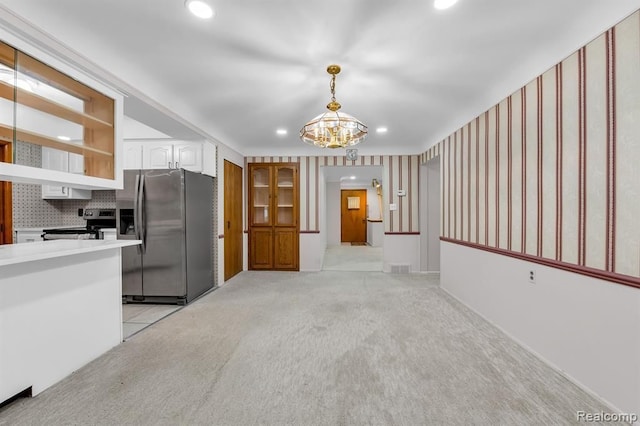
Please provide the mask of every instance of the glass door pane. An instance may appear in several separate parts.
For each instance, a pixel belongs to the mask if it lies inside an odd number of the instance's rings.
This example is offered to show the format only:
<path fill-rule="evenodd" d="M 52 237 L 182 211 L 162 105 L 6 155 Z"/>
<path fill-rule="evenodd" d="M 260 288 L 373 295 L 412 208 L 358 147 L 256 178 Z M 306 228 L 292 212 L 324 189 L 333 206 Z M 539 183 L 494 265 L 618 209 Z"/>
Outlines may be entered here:
<path fill-rule="evenodd" d="M 270 224 L 270 175 L 268 167 L 262 167 L 258 168 L 253 168 L 251 180 L 252 188 L 252 224 L 261 224 L 266 225 Z"/>
<path fill-rule="evenodd" d="M 294 171 L 292 168 L 284 166 L 285 167 L 278 167 L 276 171 L 277 199 L 277 225 L 285 225 L 294 226 L 294 210 L 295 206 L 294 191 Z"/>

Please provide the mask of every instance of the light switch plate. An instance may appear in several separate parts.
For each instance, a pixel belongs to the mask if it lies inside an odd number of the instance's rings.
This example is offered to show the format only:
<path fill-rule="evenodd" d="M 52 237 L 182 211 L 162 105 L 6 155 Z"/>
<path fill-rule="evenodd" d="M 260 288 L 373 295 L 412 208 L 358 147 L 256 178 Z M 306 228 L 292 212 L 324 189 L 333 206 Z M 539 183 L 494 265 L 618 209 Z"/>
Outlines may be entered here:
<path fill-rule="evenodd" d="M 389 206 L 390 211 L 396 211 L 397 209 L 397 204 L 393 203 L 392 202 Z"/>

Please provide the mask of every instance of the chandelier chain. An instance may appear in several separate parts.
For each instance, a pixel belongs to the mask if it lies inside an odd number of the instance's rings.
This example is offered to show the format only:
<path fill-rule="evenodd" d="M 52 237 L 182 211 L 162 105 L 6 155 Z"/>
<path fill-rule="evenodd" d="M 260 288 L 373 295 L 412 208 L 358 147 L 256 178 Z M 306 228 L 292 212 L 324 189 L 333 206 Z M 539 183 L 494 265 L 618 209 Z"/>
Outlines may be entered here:
<path fill-rule="evenodd" d="M 335 94 L 335 81 L 336 77 L 334 73 L 330 82 L 330 88 L 332 96 L 331 100 L 334 102 L 336 101 Z"/>

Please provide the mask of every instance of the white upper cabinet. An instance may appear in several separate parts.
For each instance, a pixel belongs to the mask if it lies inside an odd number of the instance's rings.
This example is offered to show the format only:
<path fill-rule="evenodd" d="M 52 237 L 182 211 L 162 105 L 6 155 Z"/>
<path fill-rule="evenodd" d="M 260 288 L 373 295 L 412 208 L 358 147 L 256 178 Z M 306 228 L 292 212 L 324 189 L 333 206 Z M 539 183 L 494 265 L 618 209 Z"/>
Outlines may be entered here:
<path fill-rule="evenodd" d="M 162 143 L 154 142 L 145 142 L 142 146 L 142 169 L 185 169 L 194 172 L 202 172 L 202 143 L 198 142 L 166 142 Z"/>
<path fill-rule="evenodd" d="M 193 171 L 202 172 L 202 143 L 196 142 L 194 143 L 174 144 L 173 149 L 173 156 L 174 168 L 181 168 Z"/>
<path fill-rule="evenodd" d="M 124 168 L 125 170 L 136 169 L 142 169 L 143 147 L 143 142 L 126 142 L 122 145 L 124 146 L 123 151 L 124 155 L 123 162 Z"/>
<path fill-rule="evenodd" d="M 217 146 L 211 142 L 205 141 L 203 144 L 203 168 L 202 173 L 211 176 L 215 177 L 217 170 L 217 157 L 216 153 L 217 149 Z"/>
<path fill-rule="evenodd" d="M 124 146 L 124 169 L 184 169 L 209 175 L 215 177 L 216 169 L 216 146 L 209 142 L 191 141 L 187 142 L 174 140 L 168 141 L 157 140 L 159 141 L 125 141 Z"/>
<path fill-rule="evenodd" d="M 42 147 L 42 169 L 61 171 L 76 174 L 84 174 L 84 159 L 82 155 L 75 154 L 60 150 L 44 147 Z M 91 191 L 84 189 L 78 189 L 63 185 L 54 185 L 44 184 L 42 187 L 42 199 L 91 199 Z"/>
<path fill-rule="evenodd" d="M 143 169 L 151 169 L 174 168 L 173 151 L 173 144 L 169 143 L 161 144 L 150 142 L 143 145 Z"/>
<path fill-rule="evenodd" d="M 202 172 L 202 143 L 198 142 L 159 143 L 155 142 L 148 142 L 143 144 L 143 152 L 142 159 L 143 169 L 157 169 L 164 168 L 177 169 L 181 168 L 197 172 Z"/>

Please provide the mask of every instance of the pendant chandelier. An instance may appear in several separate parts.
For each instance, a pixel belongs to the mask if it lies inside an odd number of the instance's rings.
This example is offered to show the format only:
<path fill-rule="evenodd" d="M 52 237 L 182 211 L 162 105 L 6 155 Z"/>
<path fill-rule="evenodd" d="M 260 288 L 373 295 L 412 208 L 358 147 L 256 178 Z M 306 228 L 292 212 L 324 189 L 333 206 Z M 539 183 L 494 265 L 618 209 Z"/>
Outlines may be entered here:
<path fill-rule="evenodd" d="M 317 116 L 304 125 L 300 132 L 300 138 L 305 142 L 323 148 L 342 148 L 358 144 L 366 138 L 368 130 L 366 125 L 361 122 L 351 115 L 338 111 L 342 106 L 337 102 L 335 96 L 335 82 L 336 76 L 341 70 L 340 65 L 329 65 L 326 71 L 332 76 L 330 84 L 331 94 L 331 101 L 327 106 L 328 111 Z"/>

